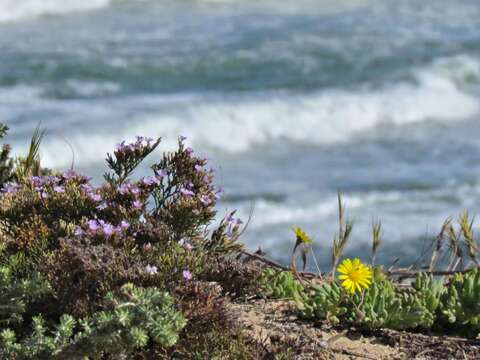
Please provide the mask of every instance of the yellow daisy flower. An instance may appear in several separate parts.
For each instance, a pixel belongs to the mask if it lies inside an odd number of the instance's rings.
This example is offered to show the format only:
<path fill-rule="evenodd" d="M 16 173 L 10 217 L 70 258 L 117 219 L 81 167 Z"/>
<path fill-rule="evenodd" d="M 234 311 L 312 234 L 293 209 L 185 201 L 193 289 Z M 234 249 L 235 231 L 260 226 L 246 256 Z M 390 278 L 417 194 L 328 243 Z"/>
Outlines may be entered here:
<path fill-rule="evenodd" d="M 338 278 L 343 281 L 341 285 L 348 290 L 353 294 L 357 291 L 361 292 L 363 288 L 367 289 L 371 285 L 372 281 L 372 271 L 369 267 L 365 265 L 356 257 L 353 261 L 349 259 L 345 259 L 338 267 L 337 271 L 341 274 Z"/>
<path fill-rule="evenodd" d="M 297 242 L 303 243 L 306 244 L 310 244 L 313 242 L 309 235 L 303 230 L 299 227 L 297 226 L 293 226 L 293 228 L 292 228 L 297 238 Z"/>

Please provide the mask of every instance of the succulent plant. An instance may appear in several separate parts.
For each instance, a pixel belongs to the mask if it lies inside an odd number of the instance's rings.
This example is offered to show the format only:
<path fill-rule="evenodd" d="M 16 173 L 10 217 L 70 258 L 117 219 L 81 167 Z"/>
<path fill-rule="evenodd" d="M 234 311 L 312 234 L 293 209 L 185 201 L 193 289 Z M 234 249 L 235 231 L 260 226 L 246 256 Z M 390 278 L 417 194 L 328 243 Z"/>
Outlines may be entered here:
<path fill-rule="evenodd" d="M 335 282 L 321 284 L 312 286 L 311 290 L 305 293 L 297 302 L 301 317 L 308 319 L 325 320 L 336 325 L 340 321 L 340 317 L 347 312 L 346 301 L 345 303 L 346 295 L 344 290 Z"/>
<path fill-rule="evenodd" d="M 301 283 L 296 279 L 292 273 L 288 271 L 278 271 L 274 269 L 269 268 L 263 271 L 260 281 L 263 285 L 264 294 L 268 297 L 276 299 L 295 299 L 299 298 L 304 289 Z"/>
<path fill-rule="evenodd" d="M 459 274 L 455 275 L 442 297 L 441 310 L 442 319 L 456 329 L 470 337 L 476 337 L 480 332 L 480 269 L 477 268 L 465 274 Z"/>

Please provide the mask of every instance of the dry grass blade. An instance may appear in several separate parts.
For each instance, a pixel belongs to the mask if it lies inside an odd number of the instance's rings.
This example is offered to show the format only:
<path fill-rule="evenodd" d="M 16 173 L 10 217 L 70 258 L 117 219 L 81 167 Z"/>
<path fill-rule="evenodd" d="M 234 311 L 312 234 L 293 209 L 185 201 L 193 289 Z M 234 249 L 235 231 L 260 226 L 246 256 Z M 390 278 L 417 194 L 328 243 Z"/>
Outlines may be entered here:
<path fill-rule="evenodd" d="M 374 266 L 377 253 L 381 243 L 381 231 L 382 227 L 381 222 L 380 220 L 373 221 L 372 228 L 372 266 Z"/>
<path fill-rule="evenodd" d="M 353 229 L 353 222 L 345 219 L 345 208 L 342 202 L 341 194 L 339 191 L 338 196 L 339 220 L 339 234 L 334 237 L 332 249 L 332 264 L 331 277 L 334 278 L 335 270 L 341 257 L 348 242 Z"/>
<path fill-rule="evenodd" d="M 476 265 L 476 266 L 480 266 L 480 263 L 476 257 L 479 251 L 474 235 L 473 228 L 474 216 L 470 221 L 468 212 L 466 211 L 460 216 L 459 223 L 466 243 L 469 251 L 469 255 L 472 260 Z"/>
<path fill-rule="evenodd" d="M 448 238 L 451 256 L 447 270 L 450 271 L 455 271 L 458 266 L 463 260 L 463 253 L 460 245 L 461 229 L 457 234 L 452 224 L 451 225 L 451 218 L 448 225 L 446 229 L 446 233 Z"/>
<path fill-rule="evenodd" d="M 429 271 L 433 271 L 437 263 L 440 256 L 443 243 L 447 230 L 451 225 L 452 218 L 447 218 L 444 222 L 440 231 L 435 240 L 435 246 L 432 255 L 429 268 Z"/>

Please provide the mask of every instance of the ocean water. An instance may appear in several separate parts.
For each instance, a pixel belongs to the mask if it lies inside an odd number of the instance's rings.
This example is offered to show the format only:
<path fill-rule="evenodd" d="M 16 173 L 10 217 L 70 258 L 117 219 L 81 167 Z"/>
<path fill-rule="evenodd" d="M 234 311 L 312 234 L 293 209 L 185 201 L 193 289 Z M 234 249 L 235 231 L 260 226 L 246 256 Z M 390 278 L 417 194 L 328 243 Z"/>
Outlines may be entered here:
<path fill-rule="evenodd" d="M 0 0 L 0 119 L 11 127 L 8 139 L 17 153 L 25 152 L 31 132 L 40 123 L 49 131 L 41 150 L 44 165 L 60 169 L 71 166 L 96 174 L 98 181 L 105 169 L 104 158 L 116 143 L 138 134 L 164 137 L 161 150 L 172 149 L 179 135 L 185 135 L 196 151 L 209 156 L 218 173 L 218 183 L 225 188 L 225 196 L 218 208 L 219 216 L 234 208 L 245 220 L 252 215 L 243 239 L 251 250 L 261 246 L 273 258 L 287 263 L 294 241 L 290 226 L 301 225 L 312 235 L 322 268 L 328 267 L 331 241 L 337 228 L 337 190 L 343 192 L 348 216 L 356 223 L 347 254 L 369 259 L 372 220 L 381 218 L 384 231 L 379 260 L 387 265 L 400 256 L 403 263 L 416 262 L 447 216 L 457 217 L 464 209 L 477 214 L 480 203 L 480 4 L 478 0 L 292 0 L 288 1 L 246 0 L 122 0 Z"/>

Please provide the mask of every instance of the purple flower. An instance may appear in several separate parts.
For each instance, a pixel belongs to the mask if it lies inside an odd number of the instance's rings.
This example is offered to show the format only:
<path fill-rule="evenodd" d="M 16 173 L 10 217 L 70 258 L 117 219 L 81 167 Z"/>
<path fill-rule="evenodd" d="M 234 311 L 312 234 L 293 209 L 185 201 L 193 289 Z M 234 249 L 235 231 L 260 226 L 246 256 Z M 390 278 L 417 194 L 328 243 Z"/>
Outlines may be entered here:
<path fill-rule="evenodd" d="M 7 184 L 3 186 L 2 192 L 7 193 L 14 193 L 18 191 L 21 187 L 19 184 L 13 183 L 11 184 Z"/>
<path fill-rule="evenodd" d="M 185 250 L 190 251 L 194 248 L 193 247 L 191 244 L 187 243 L 184 245 Z"/>
<path fill-rule="evenodd" d="M 147 273 L 149 273 L 151 275 L 157 274 L 158 272 L 158 268 L 155 266 L 147 265 L 146 268 Z"/>
<path fill-rule="evenodd" d="M 49 194 L 45 192 L 41 192 L 41 198 L 43 199 L 47 199 L 49 198 Z"/>
<path fill-rule="evenodd" d="M 168 175 L 168 172 L 164 169 L 162 169 L 158 171 L 155 171 L 155 174 L 158 179 L 161 180 Z"/>
<path fill-rule="evenodd" d="M 78 174 L 74 171 L 72 170 L 69 170 L 65 171 L 62 175 L 63 178 L 68 181 L 69 180 L 70 180 L 76 177 L 77 175 Z"/>
<path fill-rule="evenodd" d="M 130 188 L 130 184 L 125 183 L 118 186 L 117 190 L 120 194 L 125 195 L 129 193 Z"/>
<path fill-rule="evenodd" d="M 116 145 L 115 147 L 115 151 L 118 152 L 122 151 L 125 147 L 125 141 L 122 141 L 122 142 Z"/>
<path fill-rule="evenodd" d="M 81 183 L 80 188 L 87 193 L 89 193 L 93 191 L 93 187 L 89 184 L 82 184 Z"/>
<path fill-rule="evenodd" d="M 188 270 L 183 270 L 182 274 L 183 278 L 187 281 L 190 281 L 192 278 L 192 273 Z"/>
<path fill-rule="evenodd" d="M 134 208 L 139 209 L 143 207 L 143 203 L 141 202 L 142 201 L 137 200 L 133 201 L 133 203 L 132 203 Z"/>
<path fill-rule="evenodd" d="M 150 177 L 146 177 L 143 179 L 143 183 L 148 186 L 151 186 L 155 184 L 155 185 L 159 185 L 161 183 L 160 178 L 159 180 L 157 176 L 148 176 Z"/>
<path fill-rule="evenodd" d="M 202 195 L 200 201 L 201 201 L 203 205 L 208 206 L 211 202 L 210 197 L 206 195 Z"/>
<path fill-rule="evenodd" d="M 135 195 L 140 193 L 140 189 L 139 188 L 135 186 L 131 186 L 130 190 L 132 194 L 136 194 Z"/>
<path fill-rule="evenodd" d="M 88 197 L 94 202 L 98 202 L 102 201 L 102 199 L 101 195 L 97 194 L 89 194 Z"/>
<path fill-rule="evenodd" d="M 107 208 L 108 206 L 109 205 L 105 202 L 102 203 L 95 208 L 98 210 L 103 210 Z"/>
<path fill-rule="evenodd" d="M 115 227 L 113 225 L 109 224 L 105 224 L 103 227 L 103 233 L 108 237 L 112 236 L 116 231 Z"/>
<path fill-rule="evenodd" d="M 120 224 L 120 228 L 122 229 L 126 229 L 125 230 L 129 228 L 130 226 L 130 225 L 127 221 L 123 220 L 122 220 Z"/>
<path fill-rule="evenodd" d="M 35 185 L 38 185 L 42 183 L 42 179 L 40 177 L 36 176 L 31 176 L 30 179 Z"/>
<path fill-rule="evenodd" d="M 77 227 L 74 232 L 75 237 L 76 236 L 80 236 L 84 234 L 84 231 L 79 227 Z"/>
<path fill-rule="evenodd" d="M 180 191 L 180 193 L 186 197 L 192 197 L 196 194 L 193 191 L 183 188 Z"/>
<path fill-rule="evenodd" d="M 228 215 L 225 219 L 227 222 L 235 226 L 243 224 L 243 221 L 241 219 L 233 217 L 232 215 Z"/>
<path fill-rule="evenodd" d="M 136 136 L 136 145 L 139 146 L 150 146 L 150 145 L 154 140 L 153 138 L 149 138 L 141 136 Z"/>
<path fill-rule="evenodd" d="M 100 229 L 100 225 L 98 221 L 96 220 L 89 220 L 88 222 L 88 226 L 90 231 L 94 231 L 94 232 Z"/>
<path fill-rule="evenodd" d="M 203 167 L 200 165 L 198 164 L 194 166 L 194 168 L 196 172 L 200 172 L 203 171 Z"/>
<path fill-rule="evenodd" d="M 185 150 L 185 152 L 189 155 L 193 154 L 194 151 L 191 147 L 187 147 Z"/>
<path fill-rule="evenodd" d="M 58 186 L 58 185 L 54 187 L 53 190 L 57 193 L 64 193 L 65 191 L 65 190 L 62 186 Z"/>

